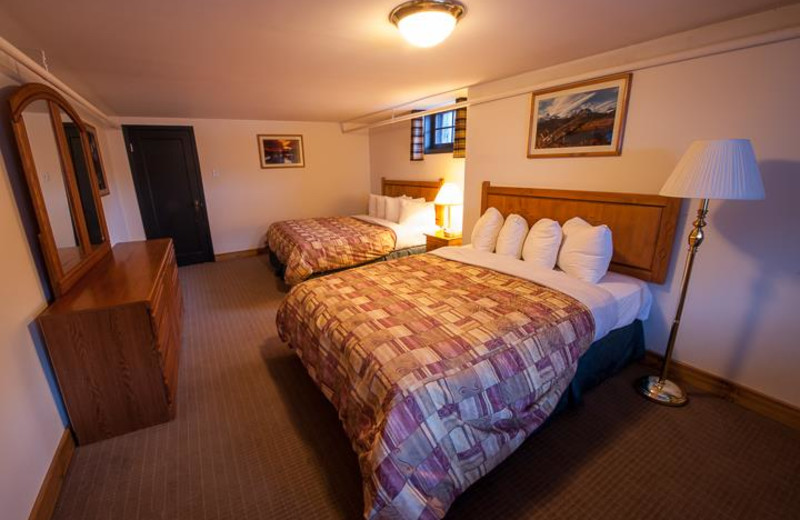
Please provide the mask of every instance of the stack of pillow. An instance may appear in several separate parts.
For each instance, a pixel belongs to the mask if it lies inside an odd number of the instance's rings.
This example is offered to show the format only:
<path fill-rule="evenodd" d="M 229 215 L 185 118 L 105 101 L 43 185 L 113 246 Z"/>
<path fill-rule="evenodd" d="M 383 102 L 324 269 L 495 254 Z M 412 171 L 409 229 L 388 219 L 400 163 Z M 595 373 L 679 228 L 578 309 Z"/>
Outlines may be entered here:
<path fill-rule="evenodd" d="M 520 215 L 512 214 L 505 219 L 497 209 L 492 207 L 484 213 L 473 228 L 471 242 L 472 248 L 520 259 L 542 269 L 552 269 L 557 266 L 567 274 L 587 282 L 596 283 L 606 274 L 613 254 L 613 248 L 611 230 L 605 225 L 593 226 L 577 216 L 564 223 L 563 227 L 556 221 L 547 218 L 537 221 L 529 230 L 527 220 Z"/>
<path fill-rule="evenodd" d="M 435 219 L 435 210 L 433 202 L 428 202 L 423 198 L 413 198 L 406 196 L 392 197 L 370 194 L 368 216 L 415 228 L 421 228 L 433 226 Z"/>

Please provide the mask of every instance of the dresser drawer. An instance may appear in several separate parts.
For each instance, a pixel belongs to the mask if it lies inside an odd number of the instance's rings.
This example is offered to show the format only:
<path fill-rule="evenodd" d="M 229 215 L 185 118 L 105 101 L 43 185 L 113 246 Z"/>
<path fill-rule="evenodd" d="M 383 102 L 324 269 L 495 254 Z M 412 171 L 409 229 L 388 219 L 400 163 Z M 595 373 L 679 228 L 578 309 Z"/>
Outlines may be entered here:
<path fill-rule="evenodd" d="M 167 396 L 171 409 L 174 402 L 177 382 L 178 353 L 180 345 L 180 332 L 175 318 L 174 307 L 165 305 L 161 314 L 153 319 L 155 341 L 157 353 Z"/>
<path fill-rule="evenodd" d="M 175 290 L 177 287 L 177 266 L 174 260 L 174 256 L 170 255 L 161 274 L 157 280 L 152 301 L 151 307 L 153 315 L 156 319 L 164 312 L 164 308 L 173 304 Z"/>

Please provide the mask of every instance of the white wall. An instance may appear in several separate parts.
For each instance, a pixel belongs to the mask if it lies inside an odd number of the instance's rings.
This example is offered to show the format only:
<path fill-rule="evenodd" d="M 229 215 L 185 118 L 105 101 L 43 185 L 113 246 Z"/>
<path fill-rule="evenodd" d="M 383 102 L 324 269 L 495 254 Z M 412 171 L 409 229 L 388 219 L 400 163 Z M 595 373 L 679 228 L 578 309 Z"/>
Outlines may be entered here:
<path fill-rule="evenodd" d="M 396 124 L 374 128 L 369 131 L 370 166 L 371 176 L 371 188 L 376 194 L 380 189 L 381 176 L 390 179 L 417 180 L 435 180 L 443 177 L 448 182 L 454 182 L 463 187 L 465 158 L 457 159 L 453 157 L 451 153 L 427 154 L 422 161 L 410 161 L 410 120 Z"/>
<path fill-rule="evenodd" d="M 800 387 L 795 383 L 800 369 L 800 320 L 796 319 L 800 301 L 800 203 L 800 149 L 796 122 L 800 121 L 800 41 L 794 40 L 634 72 L 623 153 L 618 157 L 527 159 L 525 153 L 530 113 L 528 94 L 470 107 L 467 146 L 465 228 L 468 232 L 479 215 L 481 181 L 504 185 L 606 191 L 657 193 L 691 140 L 706 138 L 751 138 L 756 152 L 767 192 L 766 201 L 712 201 L 706 238 L 696 263 L 675 356 L 682 361 L 800 407 Z M 696 201 L 685 203 L 673 257 L 670 279 L 665 286 L 652 286 L 657 302 L 646 327 L 648 349 L 663 352 L 677 297 L 680 273 L 685 255 L 685 243 Z M 515 79 L 470 89 L 471 99 L 506 91 Z M 598 66 L 585 59 L 581 65 L 589 71 Z M 517 79 L 516 83 L 535 80 L 535 73 Z"/>
<path fill-rule="evenodd" d="M 3 245 L 3 253 L 0 257 L 0 284 L 3 296 L 0 300 L 0 425 L 0 500 L 3 518 L 16 519 L 27 518 L 64 429 L 46 375 L 30 330 L 35 318 L 46 306 L 46 301 L 13 192 L 12 179 L 22 179 L 21 167 L 17 161 L 13 139 L 7 119 L 6 98 L 16 81 L 0 73 L 0 100 L 3 104 L 0 116 L 4 118 L 0 140 L 0 241 Z"/>
<path fill-rule="evenodd" d="M 453 158 L 452 153 L 426 154 L 423 161 L 410 161 L 410 121 L 390 125 L 371 129 L 369 135 L 370 172 L 372 193 L 380 193 L 381 178 L 409 180 L 436 180 L 442 178 L 447 182 L 453 182 L 463 189 L 466 158 Z M 452 209 L 453 228 L 457 229 L 461 227 L 462 209 L 457 207 Z"/>
<path fill-rule="evenodd" d="M 194 128 L 215 254 L 252 249 L 262 247 L 266 229 L 272 222 L 285 219 L 348 214 L 365 212 L 370 181 L 368 136 L 364 133 L 342 134 L 337 123 L 229 120 L 125 118 L 123 124 L 162 125 L 188 125 Z M 261 169 L 256 137 L 260 134 L 303 134 L 306 168 Z M 129 169 L 121 189 L 126 220 L 131 224 L 130 240 L 144 237 Z M 127 161 L 121 137 L 114 135 L 117 162 Z"/>
<path fill-rule="evenodd" d="M 130 201 L 130 194 L 133 194 L 133 184 L 121 129 L 111 127 L 100 121 L 92 121 L 92 117 L 82 113 L 86 120 L 94 123 L 110 190 L 109 194 L 101 198 L 110 238 L 112 244 L 127 241 L 144 239 L 144 234 L 136 200 Z"/>

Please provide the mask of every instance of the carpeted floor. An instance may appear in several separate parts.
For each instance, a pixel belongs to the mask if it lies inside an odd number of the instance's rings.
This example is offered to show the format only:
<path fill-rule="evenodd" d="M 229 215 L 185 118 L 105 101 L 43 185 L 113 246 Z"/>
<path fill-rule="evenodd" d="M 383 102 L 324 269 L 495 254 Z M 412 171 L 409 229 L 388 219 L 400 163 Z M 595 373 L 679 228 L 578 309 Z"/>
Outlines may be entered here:
<path fill-rule="evenodd" d="M 357 462 L 333 409 L 307 376 L 297 357 L 277 338 L 273 317 L 285 290 L 272 274 L 263 257 L 200 265 L 180 269 L 186 308 L 176 419 L 172 422 L 77 449 L 56 512 L 56 519 L 358 519 L 362 512 L 362 500 Z M 511 458 L 466 492 L 454 505 L 448 519 L 670 518 L 747 519 L 800 518 L 800 432 L 716 398 L 694 394 L 690 406 L 677 410 L 646 403 L 631 390 L 631 382 L 645 370 L 631 367 L 588 394 L 584 406 L 566 412 L 526 442 Z"/>

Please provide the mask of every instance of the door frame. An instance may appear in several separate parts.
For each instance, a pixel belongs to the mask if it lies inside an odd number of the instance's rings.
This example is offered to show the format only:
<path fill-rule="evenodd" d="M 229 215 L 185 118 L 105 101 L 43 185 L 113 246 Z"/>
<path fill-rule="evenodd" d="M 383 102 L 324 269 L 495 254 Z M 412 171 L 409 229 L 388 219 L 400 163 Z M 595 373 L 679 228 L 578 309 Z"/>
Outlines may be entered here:
<path fill-rule="evenodd" d="M 144 173 L 139 171 L 136 163 L 135 150 L 136 145 L 131 136 L 130 130 L 159 131 L 186 131 L 190 138 L 190 160 L 194 163 L 188 165 L 189 172 L 194 178 L 198 191 L 198 197 L 200 205 L 201 229 L 202 238 L 207 245 L 204 262 L 215 262 L 214 248 L 212 240 L 199 158 L 193 126 L 187 125 L 145 125 L 131 124 L 129 125 L 122 125 L 122 129 L 126 152 L 129 162 L 141 218 L 146 237 L 150 239 L 154 238 L 156 225 L 154 220 L 156 208 L 150 206 L 145 212 L 145 207 L 151 205 L 153 201 L 149 194 L 149 178 Z"/>

